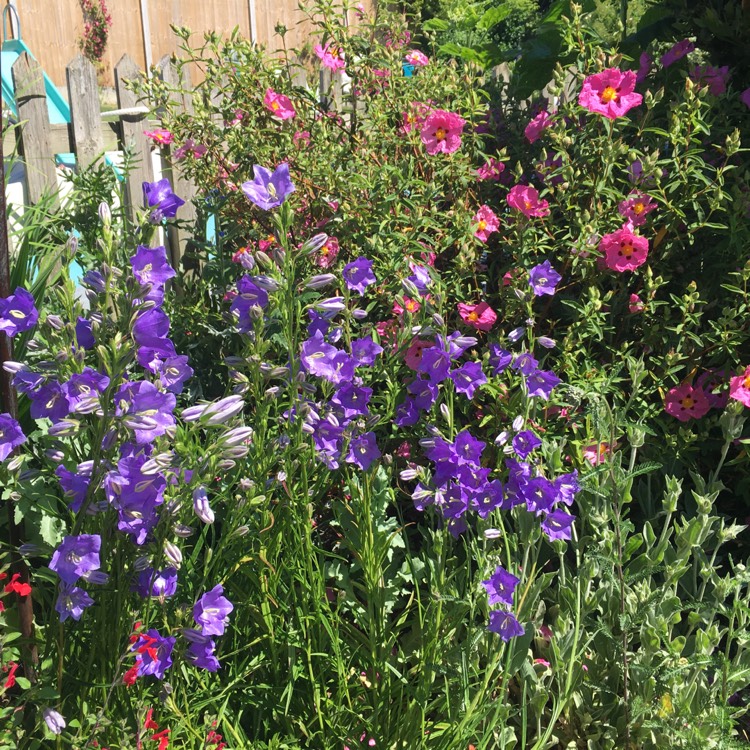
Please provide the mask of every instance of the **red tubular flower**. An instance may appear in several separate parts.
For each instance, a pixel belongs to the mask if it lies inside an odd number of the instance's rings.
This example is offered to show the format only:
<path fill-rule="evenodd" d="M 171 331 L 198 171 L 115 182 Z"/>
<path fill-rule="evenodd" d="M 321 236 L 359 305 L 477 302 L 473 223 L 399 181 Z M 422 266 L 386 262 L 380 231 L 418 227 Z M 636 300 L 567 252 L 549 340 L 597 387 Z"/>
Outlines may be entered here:
<path fill-rule="evenodd" d="M 10 582 L 5 587 L 5 593 L 10 593 L 14 592 L 21 596 L 26 596 L 30 595 L 32 590 L 31 586 L 27 583 L 19 581 L 20 577 L 20 573 L 14 573 Z"/>

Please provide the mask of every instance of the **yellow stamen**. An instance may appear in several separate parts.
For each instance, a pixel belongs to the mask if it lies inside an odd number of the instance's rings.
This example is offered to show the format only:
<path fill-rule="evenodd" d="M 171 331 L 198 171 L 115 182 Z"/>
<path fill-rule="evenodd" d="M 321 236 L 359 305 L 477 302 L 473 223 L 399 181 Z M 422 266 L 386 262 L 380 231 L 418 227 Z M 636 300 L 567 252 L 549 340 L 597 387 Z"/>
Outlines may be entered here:
<path fill-rule="evenodd" d="M 607 104 L 614 100 L 616 102 L 619 96 L 616 89 L 608 85 L 604 90 L 601 95 L 601 99 L 602 103 Z"/>
<path fill-rule="evenodd" d="M 446 139 L 447 131 L 443 128 L 441 127 L 436 130 L 435 135 L 435 136 L 438 141 L 442 141 Z"/>

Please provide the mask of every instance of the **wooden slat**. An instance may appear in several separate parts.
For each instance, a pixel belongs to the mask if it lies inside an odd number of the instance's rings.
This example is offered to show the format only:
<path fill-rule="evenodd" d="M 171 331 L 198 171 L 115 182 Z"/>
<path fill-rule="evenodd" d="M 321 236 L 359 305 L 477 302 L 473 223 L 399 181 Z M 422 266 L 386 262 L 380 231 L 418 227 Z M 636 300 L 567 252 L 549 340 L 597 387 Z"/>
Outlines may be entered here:
<path fill-rule="evenodd" d="M 122 147 L 128 149 L 132 156 L 132 165 L 127 177 L 126 188 L 126 200 L 131 218 L 135 219 L 138 209 L 143 206 L 143 198 L 142 183 L 154 181 L 149 139 L 143 134 L 148 125 L 144 115 L 121 117 Z M 125 81 L 137 81 L 142 75 L 132 58 L 126 53 L 115 66 L 115 86 L 117 95 L 118 107 L 122 109 L 137 106 L 140 102 L 136 93 L 126 88 Z"/>
<path fill-rule="evenodd" d="M 71 111 L 71 124 L 73 143 L 79 170 L 87 169 L 105 151 L 96 71 L 91 62 L 79 55 L 67 66 L 66 73 L 69 99 Z"/>
<path fill-rule="evenodd" d="M 23 53 L 14 64 L 12 69 L 19 119 L 22 125 L 14 130 L 18 138 L 19 151 L 25 161 L 28 202 L 35 205 L 45 193 L 57 193 L 57 178 L 54 160 L 50 147 L 48 110 L 42 69 L 37 61 Z"/>

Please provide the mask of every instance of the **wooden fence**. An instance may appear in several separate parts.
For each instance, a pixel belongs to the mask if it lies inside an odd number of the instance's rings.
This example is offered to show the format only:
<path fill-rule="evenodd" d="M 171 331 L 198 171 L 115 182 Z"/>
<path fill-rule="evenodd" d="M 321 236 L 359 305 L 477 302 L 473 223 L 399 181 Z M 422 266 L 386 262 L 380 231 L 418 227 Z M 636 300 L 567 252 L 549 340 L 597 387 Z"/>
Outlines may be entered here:
<path fill-rule="evenodd" d="M 13 128 L 19 153 L 25 163 L 26 203 L 36 204 L 44 193 L 56 194 L 58 187 L 55 154 L 74 153 L 79 170 L 88 167 L 106 151 L 127 149 L 133 158 L 133 165 L 125 177 L 125 206 L 132 218 L 143 204 L 142 183 L 155 181 L 151 154 L 152 144 L 143 132 L 148 129 L 148 109 L 140 104 L 135 93 L 126 87 L 126 82 L 136 80 L 143 75 L 133 60 L 127 55 L 123 56 L 114 68 L 118 109 L 103 115 L 100 109 L 96 70 L 90 62 L 79 55 L 67 67 L 66 74 L 71 116 L 71 125 L 52 125 L 49 120 L 42 69 L 37 61 L 23 53 L 12 68 L 20 124 Z M 171 161 L 168 147 L 161 146 L 162 174 L 170 179 L 175 193 L 187 201 L 179 216 L 190 224 L 197 217 L 191 200 L 195 194 L 195 187 L 183 175 L 178 164 Z M 185 250 L 187 237 L 181 237 L 178 229 L 170 226 L 167 239 L 173 264 L 178 267 Z M 166 55 L 157 65 L 158 74 L 167 82 L 175 86 L 178 82 L 178 73 L 170 58 Z M 13 151 L 13 144 L 4 142 L 4 153 Z M 14 137 L 6 132 L 5 139 Z"/>

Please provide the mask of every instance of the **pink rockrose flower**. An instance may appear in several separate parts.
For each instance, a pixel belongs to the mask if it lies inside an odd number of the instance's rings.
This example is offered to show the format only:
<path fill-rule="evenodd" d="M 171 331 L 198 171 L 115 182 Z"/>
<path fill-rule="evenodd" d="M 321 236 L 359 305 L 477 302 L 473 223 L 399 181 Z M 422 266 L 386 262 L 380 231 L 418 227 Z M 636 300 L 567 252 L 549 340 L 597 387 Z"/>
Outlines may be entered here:
<path fill-rule="evenodd" d="M 632 293 L 629 298 L 628 311 L 632 314 L 636 314 L 641 312 L 646 308 L 642 300 L 638 294 Z"/>
<path fill-rule="evenodd" d="M 674 44 L 660 59 L 660 63 L 665 69 L 684 57 L 691 52 L 695 50 L 695 46 L 693 42 L 688 39 L 684 39 Z"/>
<path fill-rule="evenodd" d="M 417 313 L 421 309 L 421 305 L 418 300 L 407 297 L 405 297 L 403 306 L 394 300 L 393 310 L 394 314 L 401 316 L 406 312 L 413 314 Z"/>
<path fill-rule="evenodd" d="M 593 466 L 598 466 L 606 460 L 607 456 L 611 454 L 613 449 L 617 447 L 616 444 L 612 446 L 607 442 L 600 442 L 600 443 L 587 446 L 583 448 L 582 454 L 584 459 Z"/>
<path fill-rule="evenodd" d="M 317 45 L 314 48 L 315 55 L 320 59 L 323 66 L 333 71 L 344 69 L 346 64 L 344 58 L 343 49 L 332 41 L 329 41 L 325 46 Z"/>
<path fill-rule="evenodd" d="M 418 50 L 412 50 L 406 54 L 405 59 L 408 64 L 413 65 L 419 67 L 423 67 L 429 65 L 429 58 L 425 54 Z"/>
<path fill-rule="evenodd" d="M 710 95 L 719 96 L 725 93 L 727 85 L 730 75 L 728 66 L 724 66 L 719 68 L 708 65 L 703 66 L 696 66 L 692 68 L 689 74 L 691 79 L 700 87 L 708 87 Z"/>
<path fill-rule="evenodd" d="M 642 104 L 642 95 L 634 92 L 636 81 L 636 75 L 631 71 L 621 71 L 616 68 L 610 68 L 586 78 L 579 96 L 579 105 L 594 113 L 601 114 L 610 119 L 615 119 L 623 116 L 631 109 Z"/>
<path fill-rule="evenodd" d="M 416 371 L 421 361 L 423 350 L 433 347 L 435 345 L 434 341 L 422 340 L 415 338 L 406 352 L 404 360 L 407 366 L 412 370 Z"/>
<path fill-rule="evenodd" d="M 490 157 L 486 164 L 483 165 L 476 170 L 477 179 L 481 181 L 499 181 L 506 165 L 493 157 Z"/>
<path fill-rule="evenodd" d="M 741 375 L 731 378 L 729 390 L 729 397 L 742 403 L 746 406 L 750 408 L 750 367 L 749 365 Z"/>
<path fill-rule="evenodd" d="M 291 101 L 287 96 L 278 93 L 269 88 L 265 91 L 264 103 L 265 107 L 271 112 L 273 116 L 282 120 L 292 119 L 297 115 Z"/>
<path fill-rule="evenodd" d="M 750 109 L 750 88 L 746 88 L 740 95 L 740 99 L 742 103 Z"/>
<path fill-rule="evenodd" d="M 443 110 L 434 110 L 427 118 L 422 126 L 420 133 L 421 140 L 425 145 L 428 154 L 433 155 L 439 153 L 452 154 L 461 147 L 461 135 L 466 121 L 455 113 Z"/>
<path fill-rule="evenodd" d="M 322 268 L 330 268 L 334 263 L 339 253 L 340 249 L 338 239 L 334 236 L 329 236 L 325 243 L 320 247 L 315 256 L 315 261 L 318 266 Z"/>
<path fill-rule="evenodd" d="M 151 131 L 144 131 L 144 135 L 157 145 L 168 145 L 172 143 L 174 139 L 173 135 L 169 130 L 161 128 L 156 128 Z"/>
<path fill-rule="evenodd" d="M 407 133 L 415 129 L 421 129 L 425 121 L 432 111 L 432 108 L 427 104 L 420 102 L 411 102 L 407 111 L 402 114 L 403 120 L 401 130 L 402 133 Z"/>
<path fill-rule="evenodd" d="M 644 237 L 634 234 L 630 226 L 626 223 L 622 228 L 613 233 L 604 235 L 600 241 L 599 248 L 604 255 L 604 260 L 606 267 L 617 272 L 632 271 L 644 264 L 647 258 L 649 247 L 648 240 Z"/>
<path fill-rule="evenodd" d="M 694 388 L 690 383 L 684 383 L 668 391 L 665 400 L 665 409 L 667 413 L 685 423 L 692 418 L 698 419 L 704 416 L 710 409 L 710 405 L 703 390 L 699 388 Z"/>
<path fill-rule="evenodd" d="M 461 317 L 466 324 L 478 330 L 487 332 L 492 328 L 497 319 L 497 315 L 493 309 L 485 302 L 481 302 L 477 304 L 473 304 L 457 303 L 458 310 Z"/>
<path fill-rule="evenodd" d="M 476 225 L 474 236 L 483 242 L 487 241 L 490 235 L 498 230 L 500 223 L 498 218 L 492 210 L 486 205 L 482 205 L 472 220 Z"/>
<path fill-rule="evenodd" d="M 192 138 L 188 138 L 183 146 L 180 147 L 175 150 L 172 155 L 173 159 L 180 160 L 190 155 L 194 156 L 196 158 L 201 158 L 207 151 L 207 147 L 201 144 L 196 144 Z"/>
<path fill-rule="evenodd" d="M 519 211 L 528 217 L 546 217 L 550 212 L 548 201 L 539 198 L 539 194 L 537 190 L 531 186 L 515 185 L 509 192 L 506 197 L 506 201 L 510 207 Z"/>
<path fill-rule="evenodd" d="M 653 63 L 653 58 L 648 52 L 644 52 L 640 54 L 639 64 L 639 68 L 636 74 L 636 83 L 640 83 L 646 79 L 651 70 Z"/>
<path fill-rule="evenodd" d="M 545 110 L 536 115 L 528 124 L 524 130 L 524 134 L 530 144 L 537 141 L 543 131 L 553 123 L 551 114 Z"/>
<path fill-rule="evenodd" d="M 311 139 L 311 135 L 309 131 L 297 131 L 293 136 L 292 140 L 294 145 L 298 148 L 309 147 Z"/>
<path fill-rule="evenodd" d="M 618 212 L 635 226 L 640 226 L 645 223 L 647 215 L 657 207 L 657 205 L 650 196 L 639 191 L 632 191 L 626 200 L 621 202 L 618 207 Z"/>

